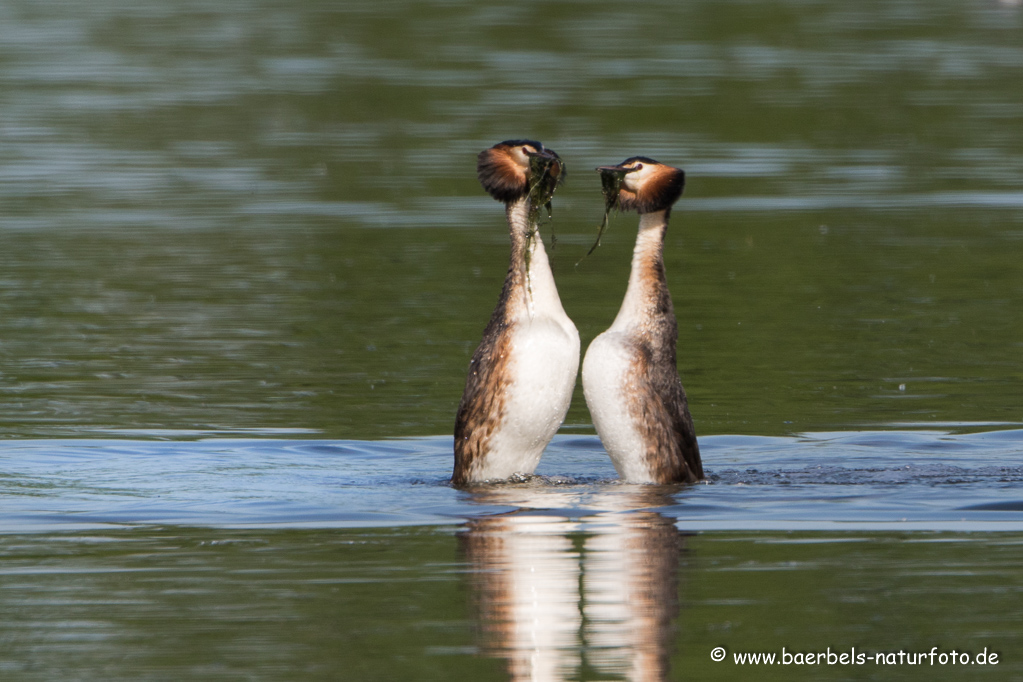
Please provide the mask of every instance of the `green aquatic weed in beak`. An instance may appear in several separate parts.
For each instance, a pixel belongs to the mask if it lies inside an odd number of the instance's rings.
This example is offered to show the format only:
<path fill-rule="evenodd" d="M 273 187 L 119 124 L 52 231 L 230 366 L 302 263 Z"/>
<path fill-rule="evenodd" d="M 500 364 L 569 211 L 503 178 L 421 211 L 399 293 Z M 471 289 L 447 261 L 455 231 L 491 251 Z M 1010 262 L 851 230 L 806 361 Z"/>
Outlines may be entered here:
<path fill-rule="evenodd" d="M 552 206 L 551 201 L 554 194 L 564 177 L 564 167 L 559 157 L 550 152 L 545 151 L 530 155 L 530 222 L 535 225 L 537 221 L 540 207 L 545 206 L 549 219 L 552 215 Z"/>
<path fill-rule="evenodd" d="M 538 234 L 539 224 L 539 214 L 541 205 L 546 208 L 548 220 L 552 217 L 552 198 L 557 188 L 564 179 L 565 167 L 556 153 L 548 150 L 529 154 L 530 176 L 528 217 L 530 228 L 524 247 L 524 257 L 527 275 L 530 267 L 532 239 Z M 554 249 L 555 237 L 552 229 L 551 236 L 551 248 Z"/>
<path fill-rule="evenodd" d="M 605 200 L 605 209 L 602 222 L 599 227 L 596 241 L 584 257 L 591 255 L 600 244 L 603 236 L 608 226 L 611 212 L 617 209 L 621 190 L 628 170 L 615 167 L 601 167 L 597 169 L 601 175 L 602 192 Z"/>

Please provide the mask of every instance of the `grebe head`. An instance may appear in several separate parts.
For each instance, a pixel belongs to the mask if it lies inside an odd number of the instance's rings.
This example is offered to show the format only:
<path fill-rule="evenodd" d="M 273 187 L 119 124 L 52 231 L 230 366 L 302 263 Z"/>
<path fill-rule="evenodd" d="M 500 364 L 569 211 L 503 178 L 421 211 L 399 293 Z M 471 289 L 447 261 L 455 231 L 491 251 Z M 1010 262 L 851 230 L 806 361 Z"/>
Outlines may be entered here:
<path fill-rule="evenodd" d="M 662 164 L 648 157 L 638 156 L 627 159 L 616 166 L 603 166 L 595 169 L 601 173 L 603 183 L 609 207 L 616 207 L 623 211 L 635 210 L 639 213 L 651 213 L 668 209 L 677 201 L 683 192 L 685 181 L 685 173 L 680 169 Z"/>
<path fill-rule="evenodd" d="M 508 203 L 518 200 L 534 192 L 534 205 L 539 206 L 548 203 L 555 190 L 564 178 L 564 164 L 555 152 L 544 147 L 542 143 L 530 140 L 510 140 L 499 143 L 479 154 L 477 170 L 479 179 L 485 190 L 496 200 Z"/>

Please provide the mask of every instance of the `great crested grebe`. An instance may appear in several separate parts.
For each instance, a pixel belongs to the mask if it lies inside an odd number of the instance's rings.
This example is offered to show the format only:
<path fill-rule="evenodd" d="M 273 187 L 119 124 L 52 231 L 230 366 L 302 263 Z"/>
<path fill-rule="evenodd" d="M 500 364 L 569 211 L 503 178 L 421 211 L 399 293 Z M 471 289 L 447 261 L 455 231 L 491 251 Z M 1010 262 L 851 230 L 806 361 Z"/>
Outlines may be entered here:
<path fill-rule="evenodd" d="M 636 210 L 640 217 L 628 286 L 620 311 L 609 329 L 595 338 L 587 350 L 582 371 L 584 394 L 595 427 L 621 478 L 627 482 L 644 483 L 697 482 L 705 477 L 685 392 L 676 367 L 677 323 L 665 277 L 663 258 L 663 244 L 671 209 L 683 192 L 685 172 L 645 157 L 631 157 L 618 166 L 599 167 L 609 204 L 624 210 Z"/>
<path fill-rule="evenodd" d="M 547 205 L 564 175 L 564 166 L 557 154 L 535 141 L 510 139 L 478 154 L 478 178 L 490 196 L 505 203 L 511 242 L 510 264 L 500 298 L 473 356 L 456 419 L 452 483 L 456 485 L 506 479 L 516 474 L 530 474 L 535 470 L 544 449 L 564 420 L 575 384 L 579 364 L 580 346 L 578 332 L 562 306 L 537 224 L 540 208 Z"/>

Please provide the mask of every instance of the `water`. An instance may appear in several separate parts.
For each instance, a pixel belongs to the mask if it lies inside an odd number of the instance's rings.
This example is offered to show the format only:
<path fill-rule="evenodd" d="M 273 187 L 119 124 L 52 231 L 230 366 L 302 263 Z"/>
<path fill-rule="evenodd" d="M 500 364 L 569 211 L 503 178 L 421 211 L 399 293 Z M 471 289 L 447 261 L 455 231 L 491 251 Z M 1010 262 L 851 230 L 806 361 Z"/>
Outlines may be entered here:
<path fill-rule="evenodd" d="M 525 135 L 539 138 L 566 158 L 570 175 L 555 201 L 553 259 L 564 304 L 586 343 L 611 322 L 625 288 L 635 218 L 614 220 L 601 250 L 576 269 L 602 215 L 595 166 L 641 152 L 685 167 L 690 179 L 668 237 L 666 264 L 680 322 L 680 364 L 700 433 L 764 435 L 884 427 L 896 422 L 1023 422 L 1019 390 L 1023 149 L 1019 6 L 980 0 L 969 2 L 875 2 L 847 8 L 824 2 L 650 4 L 641 11 L 608 3 L 560 7 L 389 3 L 292 6 L 253 1 L 222 8 L 97 2 L 85 9 L 59 2 L 6 6 L 0 19 L 3 124 L 0 128 L 0 333 L 2 432 L 21 437 L 75 437 L 92 428 L 215 429 L 310 428 L 331 439 L 448 434 L 469 358 L 495 302 L 508 259 L 500 207 L 482 193 L 474 176 L 475 153 L 498 140 Z M 589 428 L 580 391 L 567 424 Z"/>
<path fill-rule="evenodd" d="M 758 666 L 757 679 L 1023 678 L 1019 655 L 1023 325 L 1023 89 L 1023 6 L 1014 0 L 571 3 L 289 3 L 247 0 L 225 4 L 48 0 L 0 5 L 0 613 L 0 675 L 4 680 L 325 679 L 736 679 L 736 651 L 997 650 L 997 666 Z M 598 252 L 574 267 L 594 238 L 603 207 L 593 167 L 641 153 L 687 169 L 688 184 L 667 236 L 666 265 L 680 326 L 679 363 L 711 479 L 688 489 L 621 486 L 593 433 L 580 391 L 535 480 L 471 491 L 448 488 L 452 422 L 469 358 L 495 302 L 508 259 L 500 207 L 481 193 L 473 171 L 477 151 L 510 136 L 540 138 L 567 161 L 568 181 L 555 198 L 552 259 L 564 305 L 586 344 L 612 321 L 625 288 L 635 217 L 615 218 Z M 715 646 L 729 650 L 726 663 L 710 660 Z"/>
<path fill-rule="evenodd" d="M 731 653 L 834 650 L 879 653 L 942 651 L 999 652 L 998 680 L 1022 670 L 1012 653 L 1020 646 L 1018 549 L 1023 543 L 1023 430 L 958 435 L 937 431 L 841 432 L 786 437 L 710 436 L 702 440 L 708 482 L 690 487 L 621 485 L 594 436 L 558 436 L 534 478 L 462 491 L 449 486 L 450 437 L 365 441 L 202 438 L 202 432 L 149 434 L 200 440 L 11 440 L 0 446 L 0 555 L 1 669 L 18 679 L 164 679 L 190 677 L 217 679 L 450 679 L 452 673 L 474 679 L 667 679 L 686 674 L 733 679 L 733 659 L 714 665 L 709 652 L 722 645 Z M 814 676 L 846 680 L 850 666 L 814 667 Z M 911 668 L 910 677 L 935 675 L 931 669 Z"/>
<path fill-rule="evenodd" d="M 528 509 L 564 519 L 627 516 L 637 509 L 657 514 L 685 530 L 865 530 L 990 531 L 1023 529 L 1023 430 L 957 435 L 935 431 L 821 433 L 789 437 L 709 436 L 700 440 L 709 481 L 692 487 L 621 485 L 596 436 L 558 436 L 549 447 L 533 479 L 461 492 L 448 484 L 452 461 L 450 436 L 375 442 L 212 438 L 189 441 L 117 440 L 49 440 L 8 441 L 0 447 L 4 476 L 0 481 L 0 493 L 5 501 L 0 533 L 78 531 L 143 526 L 198 526 L 218 528 L 350 528 L 464 524 Z"/>

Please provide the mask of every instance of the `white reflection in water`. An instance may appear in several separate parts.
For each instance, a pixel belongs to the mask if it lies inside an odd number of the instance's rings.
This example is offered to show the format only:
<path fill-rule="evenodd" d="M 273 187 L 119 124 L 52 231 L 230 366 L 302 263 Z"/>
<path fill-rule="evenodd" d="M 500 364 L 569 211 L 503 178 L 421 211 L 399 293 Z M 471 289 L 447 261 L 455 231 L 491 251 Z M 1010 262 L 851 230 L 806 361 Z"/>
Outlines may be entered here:
<path fill-rule="evenodd" d="M 587 494 L 535 489 L 535 505 L 528 504 L 529 493 L 519 486 L 497 488 L 477 493 L 477 500 L 487 504 L 524 504 L 526 508 L 510 514 L 473 521 L 462 536 L 463 548 L 472 570 L 475 604 L 485 654 L 506 659 L 511 679 L 540 681 L 576 679 L 583 663 L 599 673 L 636 681 L 667 680 L 670 648 L 678 606 L 678 569 L 683 540 L 673 521 L 647 509 L 670 503 L 669 493 L 656 490 L 638 490 L 634 493 Z M 544 511 L 553 505 L 582 510 L 580 519 Z M 585 509 L 589 506 L 612 510 L 586 516 Z"/>
<path fill-rule="evenodd" d="M 478 615 L 486 652 L 507 658 L 512 680 L 566 680 L 580 664 L 579 635 L 582 617 L 579 607 L 579 586 L 580 558 L 569 536 L 579 525 L 564 518 L 526 515 L 515 515 L 481 520 L 471 525 L 464 546 L 474 571 Z"/>

